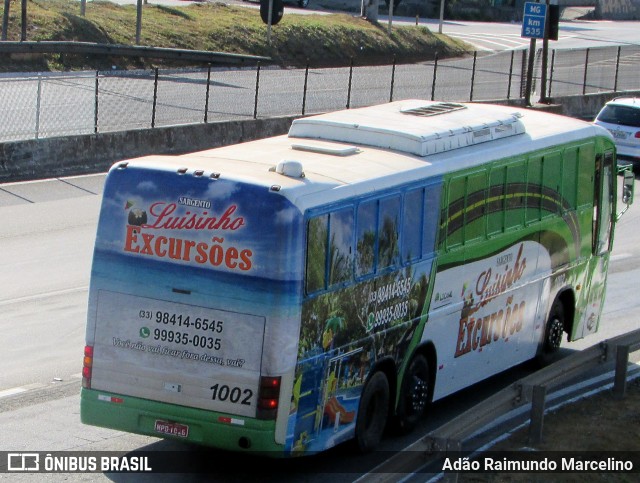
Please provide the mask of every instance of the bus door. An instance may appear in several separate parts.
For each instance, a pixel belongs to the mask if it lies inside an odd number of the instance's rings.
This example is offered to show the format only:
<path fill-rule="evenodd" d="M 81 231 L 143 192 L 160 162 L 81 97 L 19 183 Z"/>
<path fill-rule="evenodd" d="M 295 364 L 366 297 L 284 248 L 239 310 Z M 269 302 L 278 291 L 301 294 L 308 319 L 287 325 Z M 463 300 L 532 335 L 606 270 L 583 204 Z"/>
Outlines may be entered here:
<path fill-rule="evenodd" d="M 597 156 L 595 166 L 594 202 L 592 240 L 592 257 L 589 262 L 582 296 L 588 298 L 580 323 L 574 332 L 576 338 L 584 337 L 588 334 L 596 332 L 605 294 L 605 285 L 612 239 L 612 232 L 615 213 L 615 186 L 614 155 L 612 151 L 608 151 L 601 155 Z"/>

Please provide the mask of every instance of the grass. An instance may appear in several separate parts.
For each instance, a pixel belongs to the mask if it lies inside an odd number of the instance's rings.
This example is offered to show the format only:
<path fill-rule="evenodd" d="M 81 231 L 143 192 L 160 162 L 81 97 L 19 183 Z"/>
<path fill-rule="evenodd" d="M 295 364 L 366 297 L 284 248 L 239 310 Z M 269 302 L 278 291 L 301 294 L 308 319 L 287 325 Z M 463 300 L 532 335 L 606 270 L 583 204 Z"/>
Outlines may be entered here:
<path fill-rule="evenodd" d="M 372 23 L 362 18 L 346 14 L 318 15 L 304 15 L 286 14 L 278 25 L 272 26 L 271 43 L 267 43 L 267 28 L 261 20 L 257 9 L 229 6 L 222 3 L 204 3 L 174 8 L 157 5 L 144 5 L 142 14 L 141 45 L 267 56 L 276 64 L 293 67 L 302 67 L 308 62 L 314 67 L 343 66 L 349 64 L 352 57 L 357 64 L 390 64 L 395 55 L 398 62 L 408 62 L 432 60 L 437 52 L 440 58 L 464 55 L 470 48 L 463 43 L 418 26 L 394 26 L 390 36 L 385 25 Z M 27 41 L 78 41 L 130 45 L 135 44 L 136 5 L 121 6 L 103 1 L 87 2 L 85 16 L 81 16 L 79 2 L 75 0 L 30 0 L 28 4 Z M 134 68 L 171 65 L 166 63 L 139 59 L 109 59 L 66 54 L 43 56 L 0 58 L 0 71 L 23 70 L 25 64 L 39 70 L 94 69 L 116 64 L 121 68 Z M 7 40 L 21 40 L 20 0 L 11 0 Z"/>

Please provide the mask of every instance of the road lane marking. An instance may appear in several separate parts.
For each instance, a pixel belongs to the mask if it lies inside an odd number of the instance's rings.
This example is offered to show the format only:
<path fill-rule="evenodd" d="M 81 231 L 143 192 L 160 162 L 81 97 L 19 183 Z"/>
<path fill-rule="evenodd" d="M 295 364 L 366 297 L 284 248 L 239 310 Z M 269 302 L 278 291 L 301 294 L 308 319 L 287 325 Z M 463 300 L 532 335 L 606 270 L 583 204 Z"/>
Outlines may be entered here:
<path fill-rule="evenodd" d="M 15 388 L 8 389 L 6 390 L 0 391 L 0 398 L 2 398 L 12 396 L 26 391 L 28 390 L 22 387 L 17 387 Z"/>
<path fill-rule="evenodd" d="M 622 259 L 632 258 L 633 256 L 632 254 L 628 253 L 623 253 L 619 254 L 611 255 L 610 260 L 613 261 L 624 260 Z"/>
<path fill-rule="evenodd" d="M 31 301 L 43 298 L 80 292 L 88 290 L 88 285 L 79 287 L 48 292 L 22 297 L 6 300 L 0 301 L 0 307 L 3 306 L 27 301 Z"/>
<path fill-rule="evenodd" d="M 29 203 L 33 203 L 35 202 L 31 200 L 17 194 L 6 189 L 2 188 L 0 188 L 0 191 L 4 192 L 10 195 L 25 201 Z"/>

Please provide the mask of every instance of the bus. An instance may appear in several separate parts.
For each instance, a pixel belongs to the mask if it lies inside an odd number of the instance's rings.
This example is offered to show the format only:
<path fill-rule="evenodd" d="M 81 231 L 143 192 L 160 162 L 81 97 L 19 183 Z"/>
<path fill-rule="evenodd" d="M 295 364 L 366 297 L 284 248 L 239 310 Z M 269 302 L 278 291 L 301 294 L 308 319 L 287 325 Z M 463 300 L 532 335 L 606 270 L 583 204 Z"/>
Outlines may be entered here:
<path fill-rule="evenodd" d="M 351 439 L 363 452 L 376 448 L 387 426 L 409 432 L 428 411 L 430 403 L 528 360 L 553 361 L 563 339 L 577 340 L 598 330 L 616 219 L 617 178 L 615 145 L 608 131 L 586 122 L 534 110 L 485 104 L 407 100 L 295 119 L 286 135 L 176 156 L 151 156 L 115 163 L 106 177 L 91 271 L 80 414 L 83 423 L 235 451 L 290 456 L 316 453 Z M 625 175 L 623 202 L 632 202 L 633 174 Z"/>

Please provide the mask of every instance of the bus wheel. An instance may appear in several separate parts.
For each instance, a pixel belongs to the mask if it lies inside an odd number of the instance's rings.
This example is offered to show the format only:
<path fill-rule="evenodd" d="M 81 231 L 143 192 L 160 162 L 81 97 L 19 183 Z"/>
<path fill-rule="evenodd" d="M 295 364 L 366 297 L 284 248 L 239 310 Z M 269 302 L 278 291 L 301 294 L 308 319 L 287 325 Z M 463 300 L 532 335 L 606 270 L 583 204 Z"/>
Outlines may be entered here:
<path fill-rule="evenodd" d="M 545 330 L 545 334 L 542 346 L 536 359 L 539 366 L 543 366 L 547 365 L 553 361 L 560 348 L 564 331 L 564 306 L 560 300 L 555 300 L 551 308 Z"/>
<path fill-rule="evenodd" d="M 409 365 L 402 384 L 398 410 L 398 423 L 399 429 L 403 432 L 408 432 L 414 429 L 417 424 L 424 415 L 429 401 L 429 366 L 425 357 L 418 353 L 411 361 Z"/>
<path fill-rule="evenodd" d="M 389 405 L 389 386 L 387 378 L 383 372 L 377 371 L 368 381 L 364 389 L 360 400 L 356 422 L 355 432 L 357 445 L 359 450 L 364 453 L 372 451 L 378 444 L 382 437 L 386 424 Z"/>

